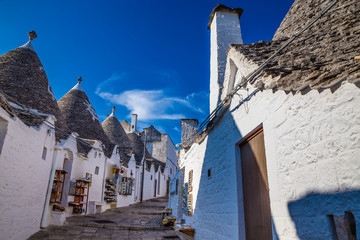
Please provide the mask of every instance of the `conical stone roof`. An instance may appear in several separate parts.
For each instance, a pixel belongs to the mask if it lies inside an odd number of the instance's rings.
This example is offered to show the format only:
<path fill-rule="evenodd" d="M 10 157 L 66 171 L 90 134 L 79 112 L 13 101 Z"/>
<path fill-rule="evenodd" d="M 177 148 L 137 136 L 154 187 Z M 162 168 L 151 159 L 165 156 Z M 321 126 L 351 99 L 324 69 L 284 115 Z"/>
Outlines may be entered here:
<path fill-rule="evenodd" d="M 121 159 L 122 160 L 127 164 L 130 159 L 132 150 L 132 145 L 126 133 L 121 124 L 115 115 L 115 107 L 113 107 L 113 111 L 111 115 L 110 115 L 103 121 L 102 126 L 104 130 L 110 141 L 118 146 L 120 151 L 119 152 Z"/>
<path fill-rule="evenodd" d="M 126 133 L 121 124 L 115 115 L 114 111 L 115 107 L 114 106 L 112 114 L 110 115 L 103 121 L 102 126 L 104 130 L 110 141 L 117 145 L 121 149 L 131 149 L 132 145 Z"/>
<path fill-rule="evenodd" d="M 140 136 L 139 136 L 135 133 L 128 133 L 127 135 L 132 145 L 135 158 L 137 164 L 138 166 L 141 162 L 143 158 L 144 154 L 144 144 L 141 140 Z M 146 148 L 145 150 L 145 158 L 148 159 L 152 159 L 150 154 Z"/>
<path fill-rule="evenodd" d="M 54 96 L 42 64 L 32 45 L 32 40 L 37 37 L 34 31 L 29 33 L 30 40 L 24 45 L 6 53 L 0 56 L 0 89 L 9 97 L 8 101 L 13 103 L 20 119 L 29 126 L 39 126 L 46 118 L 44 114 L 54 115 L 57 119 L 56 126 L 61 129 L 67 131 L 67 127 L 63 123 L 58 105 Z M 67 137 L 67 135 L 57 129 L 56 134 L 57 140 Z M 18 106 L 19 104 L 33 110 L 31 114 L 25 112 Z M 35 114 L 38 112 L 38 116 Z"/>
<path fill-rule="evenodd" d="M 110 157 L 112 153 L 111 150 L 114 146 L 110 141 L 105 133 L 103 129 L 96 113 L 90 101 L 81 86 L 81 76 L 78 83 L 67 93 L 58 101 L 58 103 L 60 110 L 65 122 L 71 131 L 78 133 L 80 138 L 95 140 L 100 140 L 105 146 L 104 152 L 107 157 Z"/>

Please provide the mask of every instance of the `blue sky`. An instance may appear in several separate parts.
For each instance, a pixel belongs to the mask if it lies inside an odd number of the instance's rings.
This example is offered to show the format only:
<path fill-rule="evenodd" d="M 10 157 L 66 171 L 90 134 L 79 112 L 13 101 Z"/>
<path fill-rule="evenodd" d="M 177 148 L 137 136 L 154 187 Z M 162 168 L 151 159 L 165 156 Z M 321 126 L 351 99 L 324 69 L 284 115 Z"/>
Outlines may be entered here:
<path fill-rule="evenodd" d="M 169 133 L 175 144 L 180 142 L 180 118 L 198 118 L 200 123 L 209 113 L 208 100 L 210 68 L 209 64 L 210 54 L 210 33 L 207 27 L 209 14 L 217 3 L 222 3 L 230 7 L 240 7 L 245 9 L 240 21 L 244 43 L 251 43 L 263 40 L 270 40 L 293 2 L 289 0 L 276 0 L 272 1 L 258 0 L 251 1 L 225 0 L 221 2 L 214 0 L 184 0 L 180 1 L 172 0 L 151 1 L 147 0 L 67 1 L 46 1 L 40 0 L 32 1 L 0 0 L 0 55 L 25 43 L 28 39 L 27 32 L 33 30 L 37 31 L 38 37 L 33 44 L 43 64 L 56 98 L 59 99 L 76 84 L 78 76 L 82 76 L 83 80 L 82 85 L 102 122 L 110 112 L 113 105 L 117 106 L 116 114 L 119 120 L 130 120 L 130 113 L 138 113 L 138 130 L 153 124 L 159 131 Z"/>

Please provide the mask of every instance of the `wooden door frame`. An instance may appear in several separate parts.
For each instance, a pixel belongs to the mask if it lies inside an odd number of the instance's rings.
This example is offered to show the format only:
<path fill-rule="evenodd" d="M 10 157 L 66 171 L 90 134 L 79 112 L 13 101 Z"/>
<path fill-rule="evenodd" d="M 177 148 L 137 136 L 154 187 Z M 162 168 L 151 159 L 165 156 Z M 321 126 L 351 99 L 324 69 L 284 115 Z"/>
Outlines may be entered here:
<path fill-rule="evenodd" d="M 235 145 L 236 172 L 237 191 L 238 203 L 238 218 L 239 232 L 238 232 L 240 240 L 246 240 L 245 219 L 244 201 L 243 186 L 243 178 L 241 160 L 241 153 L 240 149 L 241 145 L 245 144 L 247 141 L 254 137 L 259 133 L 261 132 L 260 130 L 264 131 L 263 124 L 262 122 L 258 125 L 252 130 L 247 134 L 240 139 Z M 265 137 L 264 139 L 264 145 L 265 143 Z"/>

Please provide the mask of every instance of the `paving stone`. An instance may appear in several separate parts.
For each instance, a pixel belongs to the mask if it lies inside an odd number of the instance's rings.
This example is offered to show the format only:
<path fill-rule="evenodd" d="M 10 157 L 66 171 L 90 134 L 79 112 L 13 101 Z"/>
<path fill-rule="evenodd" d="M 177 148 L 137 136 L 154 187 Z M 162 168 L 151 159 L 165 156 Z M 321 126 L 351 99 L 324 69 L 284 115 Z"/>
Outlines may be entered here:
<path fill-rule="evenodd" d="M 170 239 L 179 239 L 171 228 L 162 226 L 161 221 L 161 210 L 167 206 L 167 198 L 160 198 L 146 201 L 126 207 L 109 209 L 108 211 L 98 214 L 74 216 L 67 218 L 66 225 L 64 226 L 49 227 L 38 232 L 29 238 L 30 240 L 51 239 L 59 239 L 74 240 L 78 239 L 105 240 L 158 240 L 168 239 L 163 237 L 171 236 L 176 237 Z"/>

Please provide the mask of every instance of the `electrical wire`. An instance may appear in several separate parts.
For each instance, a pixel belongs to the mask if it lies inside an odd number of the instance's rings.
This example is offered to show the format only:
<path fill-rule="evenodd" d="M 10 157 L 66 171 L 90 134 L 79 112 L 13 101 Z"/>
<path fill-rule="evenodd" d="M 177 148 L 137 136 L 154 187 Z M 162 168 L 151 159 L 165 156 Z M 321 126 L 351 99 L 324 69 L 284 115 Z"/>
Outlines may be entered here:
<path fill-rule="evenodd" d="M 288 46 L 299 36 L 305 31 L 309 28 L 325 14 L 338 0 L 333 0 L 317 15 L 303 28 L 299 31 L 292 35 L 292 37 L 282 46 L 277 50 L 261 65 L 255 70 L 247 76 L 243 78 L 241 82 L 235 86 L 233 90 L 228 94 L 226 96 L 217 106 L 210 114 L 200 125 L 197 131 L 198 135 L 208 124 L 210 122 L 214 119 L 226 103 L 246 84 L 252 80 L 261 73 L 261 72 L 268 64 L 271 61 L 278 55 Z M 246 99 L 240 103 L 242 104 Z"/>

